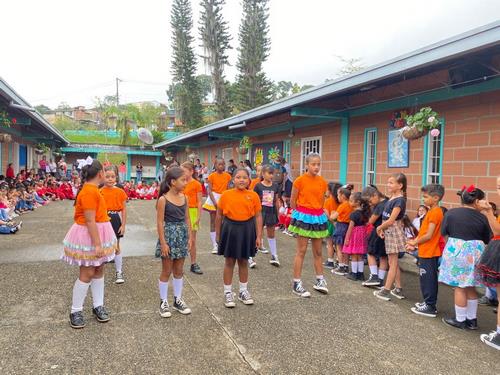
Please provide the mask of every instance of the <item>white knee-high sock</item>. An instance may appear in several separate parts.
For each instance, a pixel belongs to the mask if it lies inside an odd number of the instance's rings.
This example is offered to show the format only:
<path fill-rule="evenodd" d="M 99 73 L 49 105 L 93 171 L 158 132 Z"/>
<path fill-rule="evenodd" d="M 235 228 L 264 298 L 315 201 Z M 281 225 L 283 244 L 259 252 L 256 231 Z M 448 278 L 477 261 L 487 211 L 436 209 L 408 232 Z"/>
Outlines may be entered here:
<path fill-rule="evenodd" d="M 74 284 L 72 302 L 71 313 L 77 312 L 83 310 L 83 307 L 84 301 L 86 297 L 90 283 L 86 283 L 81 281 L 82 280 L 77 279 Z"/>
<path fill-rule="evenodd" d="M 379 269 L 378 272 L 378 276 L 380 280 L 384 280 L 385 276 L 386 276 L 387 270 Z"/>
<path fill-rule="evenodd" d="M 248 286 L 248 282 L 246 283 L 244 283 L 240 282 L 239 285 L 239 291 L 241 292 L 246 291 Z"/>
<path fill-rule="evenodd" d="M 92 279 L 90 287 L 91 287 L 91 291 L 93 303 L 94 308 L 99 306 L 103 306 L 104 304 L 104 275 L 102 278 L 96 279 L 97 278 Z"/>
<path fill-rule="evenodd" d="M 357 261 L 353 261 L 349 262 L 351 263 L 351 271 L 352 273 L 356 273 L 358 272 L 357 269 Z"/>
<path fill-rule="evenodd" d="M 268 242 L 270 250 L 272 256 L 277 256 L 277 250 L 276 239 L 274 238 L 268 238 Z"/>
<path fill-rule="evenodd" d="M 370 272 L 373 275 L 378 275 L 378 269 L 377 265 L 371 265 L 369 266 Z"/>
<path fill-rule="evenodd" d="M 162 282 L 160 279 L 158 283 L 159 289 L 160 298 L 163 302 L 163 300 L 167 300 L 168 296 L 168 281 L 166 282 Z"/>
<path fill-rule="evenodd" d="M 467 300 L 467 310 L 466 315 L 468 320 L 476 319 L 477 318 L 478 300 L 476 299 L 472 300 Z"/>
<path fill-rule="evenodd" d="M 122 266 L 123 262 L 122 257 L 122 253 L 115 255 L 115 266 L 116 272 L 122 273 Z"/>
<path fill-rule="evenodd" d="M 357 262 L 358 264 L 357 269 L 359 270 L 356 272 L 360 273 L 364 272 L 364 261 L 359 261 Z"/>
<path fill-rule="evenodd" d="M 210 236 L 212 243 L 213 247 L 215 247 L 217 245 L 216 240 L 216 232 L 210 232 Z"/>
<path fill-rule="evenodd" d="M 462 322 L 466 320 L 467 316 L 467 307 L 462 307 L 455 305 L 456 319 L 458 322 Z"/>
<path fill-rule="evenodd" d="M 173 278 L 173 285 L 174 297 L 179 298 L 183 297 L 182 296 L 183 286 L 183 277 L 182 277 L 178 279 L 177 278 Z"/>

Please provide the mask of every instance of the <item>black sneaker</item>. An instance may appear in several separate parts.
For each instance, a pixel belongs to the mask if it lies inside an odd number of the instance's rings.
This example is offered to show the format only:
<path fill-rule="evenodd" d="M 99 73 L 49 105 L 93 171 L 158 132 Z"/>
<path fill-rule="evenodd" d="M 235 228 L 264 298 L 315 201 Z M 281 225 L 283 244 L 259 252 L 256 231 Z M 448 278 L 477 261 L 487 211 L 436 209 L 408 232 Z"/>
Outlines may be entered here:
<path fill-rule="evenodd" d="M 363 282 L 362 285 L 365 286 L 370 286 L 377 287 L 381 286 L 381 281 L 377 275 L 370 274 L 369 279 Z"/>
<path fill-rule="evenodd" d="M 346 275 L 346 278 L 352 281 L 358 281 L 357 274 L 357 273 L 350 272 L 350 273 Z"/>
<path fill-rule="evenodd" d="M 169 305 L 167 300 L 162 300 L 160 303 L 160 308 L 159 312 L 161 317 L 166 318 L 172 317 L 171 316 L 171 314 Z"/>
<path fill-rule="evenodd" d="M 102 323 L 108 322 L 110 319 L 109 315 L 104 306 L 99 306 L 92 309 L 93 314 L 95 315 L 97 320 Z"/>
<path fill-rule="evenodd" d="M 272 256 L 270 262 L 270 264 L 276 267 L 280 267 L 280 263 L 278 257 L 279 256 Z"/>
<path fill-rule="evenodd" d="M 466 328 L 470 330 L 476 330 L 478 329 L 477 318 L 475 319 L 470 319 L 472 320 L 466 319 L 465 324 L 466 322 Z"/>
<path fill-rule="evenodd" d="M 493 331 L 489 334 L 482 334 L 480 337 L 481 341 L 487 345 L 495 349 L 500 350 L 500 334 L 495 331 Z"/>
<path fill-rule="evenodd" d="M 386 301 L 390 301 L 391 299 L 391 292 L 383 287 L 379 290 L 377 290 L 373 292 L 374 296 L 375 296 L 380 299 Z"/>
<path fill-rule="evenodd" d="M 83 315 L 83 312 L 81 311 L 76 311 L 78 312 L 71 313 L 70 316 L 70 326 L 75 329 L 80 329 L 85 327 L 86 325 Z"/>
<path fill-rule="evenodd" d="M 494 300 L 489 298 L 487 296 L 483 296 L 477 300 L 479 305 L 494 306 L 498 306 L 498 300 Z"/>
<path fill-rule="evenodd" d="M 365 279 L 364 272 L 358 272 L 357 275 L 357 280 L 360 281 L 364 282 Z"/>
<path fill-rule="evenodd" d="M 313 288 L 319 292 L 324 294 L 328 294 L 328 290 L 326 281 L 323 277 L 322 279 L 317 279 L 315 285 L 314 283 Z"/>
<path fill-rule="evenodd" d="M 402 288 L 395 288 L 390 291 L 390 294 L 401 300 L 407 298 L 404 296 Z"/>
<path fill-rule="evenodd" d="M 179 312 L 184 315 L 188 315 L 191 314 L 191 310 L 187 305 L 182 298 L 173 297 L 175 298 L 174 299 L 173 309 Z"/>
<path fill-rule="evenodd" d="M 298 281 L 293 283 L 293 293 L 301 297 L 306 298 L 310 297 L 311 296 L 310 292 L 306 290 L 303 286 L 302 281 Z"/>
<path fill-rule="evenodd" d="M 348 267 L 339 265 L 334 269 L 331 270 L 332 274 L 338 275 L 340 276 L 344 276 L 349 273 L 348 271 Z"/>
<path fill-rule="evenodd" d="M 465 329 L 466 327 L 466 323 L 465 321 L 461 322 L 457 321 L 456 318 L 452 317 L 453 318 L 445 318 L 446 317 L 442 318 L 442 320 L 444 323 L 455 328 L 461 329 Z"/>
<path fill-rule="evenodd" d="M 191 264 L 190 271 L 196 274 L 200 275 L 204 274 L 203 273 L 200 267 L 197 263 L 193 263 L 195 264 Z"/>
<path fill-rule="evenodd" d="M 333 269 L 334 267 L 334 262 L 326 261 L 323 263 L 323 267 L 330 269 Z"/>
<path fill-rule="evenodd" d="M 417 308 L 417 306 L 412 307 L 411 310 L 414 314 L 430 317 L 435 317 L 437 316 L 437 312 L 436 308 L 426 304 L 427 303 L 422 303 L 424 304 L 420 304 Z"/>

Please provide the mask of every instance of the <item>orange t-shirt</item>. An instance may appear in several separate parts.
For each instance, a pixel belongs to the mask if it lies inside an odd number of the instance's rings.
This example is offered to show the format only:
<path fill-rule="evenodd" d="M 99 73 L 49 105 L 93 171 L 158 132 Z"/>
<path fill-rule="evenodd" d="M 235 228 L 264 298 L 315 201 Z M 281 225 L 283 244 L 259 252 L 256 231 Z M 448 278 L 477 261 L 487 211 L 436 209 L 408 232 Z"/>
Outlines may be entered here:
<path fill-rule="evenodd" d="M 349 223 L 350 221 L 350 215 L 353 211 L 353 209 L 349 202 L 342 202 L 338 207 L 336 211 L 338 212 L 337 222 Z"/>
<path fill-rule="evenodd" d="M 75 208 L 74 219 L 76 224 L 82 225 L 86 224 L 84 213 L 85 210 L 90 210 L 95 211 L 95 221 L 99 223 L 100 222 L 106 222 L 110 220 L 107 214 L 107 208 L 106 203 L 103 196 L 96 185 L 85 183 L 79 193 L 76 199 Z"/>
<path fill-rule="evenodd" d="M 330 196 L 325 200 L 324 207 L 326 210 L 328 214 L 329 217 L 333 211 L 336 211 L 339 205 L 333 198 L 333 197 Z"/>
<path fill-rule="evenodd" d="M 195 179 L 193 179 L 189 182 L 188 182 L 184 189 L 184 194 L 187 196 L 188 200 L 188 204 L 190 208 L 194 208 L 198 207 L 198 193 L 202 193 L 202 187 L 200 182 Z"/>
<path fill-rule="evenodd" d="M 313 209 L 322 209 L 324 202 L 324 197 L 327 190 L 327 184 L 326 180 L 322 177 L 318 175 L 316 176 L 312 176 L 307 173 L 297 178 L 293 183 L 293 187 L 298 190 L 297 206 Z"/>
<path fill-rule="evenodd" d="M 442 211 L 440 207 L 435 207 L 428 211 L 424 218 L 421 226 L 419 232 L 419 237 L 427 233 L 430 223 L 434 223 L 435 227 L 434 232 L 430 240 L 418 246 L 418 256 L 422 258 L 429 258 L 442 256 L 440 251 L 439 242 L 441 235 L 441 225 L 443 221 L 444 216 Z"/>
<path fill-rule="evenodd" d="M 104 186 L 100 191 L 104 198 L 106 205 L 108 211 L 123 211 L 125 203 L 127 201 L 128 197 L 124 190 L 120 188 L 115 186 L 111 187 Z"/>
<path fill-rule="evenodd" d="M 250 188 L 248 189 L 253 191 L 255 186 L 260 182 L 261 182 L 260 176 L 256 178 L 252 179 L 249 187 Z"/>
<path fill-rule="evenodd" d="M 261 203 L 258 195 L 255 191 L 235 189 L 226 190 L 221 196 L 218 202 L 218 206 L 222 211 L 223 215 L 232 220 L 239 221 L 246 221 L 253 217 L 261 211 Z"/>
<path fill-rule="evenodd" d="M 232 178 L 230 174 L 226 172 L 221 173 L 215 172 L 214 172 L 209 175 L 208 180 L 212 185 L 212 191 L 221 194 L 226 190 L 231 179 Z"/>

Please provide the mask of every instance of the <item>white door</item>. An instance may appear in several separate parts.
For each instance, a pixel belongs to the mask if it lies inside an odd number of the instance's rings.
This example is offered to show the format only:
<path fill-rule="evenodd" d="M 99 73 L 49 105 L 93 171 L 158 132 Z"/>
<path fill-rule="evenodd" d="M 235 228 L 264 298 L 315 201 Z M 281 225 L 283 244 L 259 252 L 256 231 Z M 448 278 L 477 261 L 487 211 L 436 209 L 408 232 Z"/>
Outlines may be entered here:
<path fill-rule="evenodd" d="M 305 172 L 306 164 L 305 160 L 307 156 L 311 153 L 316 153 L 321 155 L 321 143 L 322 137 L 310 137 L 301 139 L 301 163 L 300 168 L 301 174 Z"/>
<path fill-rule="evenodd" d="M 226 166 L 226 168 L 229 164 L 229 160 L 232 159 L 233 159 L 233 149 L 231 148 L 224 148 L 222 151 L 222 158 L 224 159 Z"/>

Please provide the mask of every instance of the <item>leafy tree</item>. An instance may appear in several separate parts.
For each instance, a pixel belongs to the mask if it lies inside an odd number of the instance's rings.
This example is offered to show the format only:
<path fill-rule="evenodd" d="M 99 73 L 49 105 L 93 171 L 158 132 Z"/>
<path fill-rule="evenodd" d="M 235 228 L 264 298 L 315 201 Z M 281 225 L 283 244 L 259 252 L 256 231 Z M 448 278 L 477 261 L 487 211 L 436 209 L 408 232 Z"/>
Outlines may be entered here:
<path fill-rule="evenodd" d="M 269 15 L 268 4 L 268 0 L 243 0 L 243 18 L 239 30 L 239 41 L 240 45 L 238 49 L 239 53 L 237 64 L 238 73 L 237 78 L 237 89 L 236 106 L 238 110 L 245 111 L 267 103 L 271 100 L 271 91 L 272 85 L 266 76 L 263 70 L 263 64 L 269 56 L 270 46 L 268 19 Z"/>
<path fill-rule="evenodd" d="M 313 87 L 312 85 L 307 85 L 301 86 L 297 83 L 294 83 L 290 81 L 280 81 L 276 83 L 273 83 L 272 90 L 273 94 L 272 96 L 273 100 L 283 99 L 289 96 L 303 91 Z"/>
<path fill-rule="evenodd" d="M 41 104 L 34 107 L 40 114 L 45 114 L 51 111 L 51 108 L 43 104 Z"/>
<path fill-rule="evenodd" d="M 62 102 L 58 105 L 57 110 L 62 111 L 72 110 L 71 109 L 71 108 L 68 103 L 63 101 L 64 102 Z"/>
<path fill-rule="evenodd" d="M 193 25 L 191 5 L 189 0 L 173 0 L 171 14 L 171 23 L 173 36 L 172 41 L 173 55 L 172 66 L 173 82 L 175 86 L 173 103 L 176 110 L 176 115 L 188 128 L 195 128 L 202 125 L 202 113 L 201 96 L 199 84 L 196 78 L 196 61 L 194 52 L 192 46 L 193 38 L 191 34 L 191 30 Z"/>
<path fill-rule="evenodd" d="M 343 64 L 342 67 L 338 70 L 337 77 L 340 77 L 354 73 L 364 69 L 364 65 L 362 63 L 362 59 L 360 58 L 345 58 L 341 56 L 336 56 L 339 61 Z"/>
<path fill-rule="evenodd" d="M 227 95 L 227 88 L 224 75 L 224 69 L 228 62 L 227 50 L 231 48 L 229 43 L 231 39 L 228 30 L 227 22 L 223 18 L 222 9 L 225 4 L 225 0 L 202 0 L 200 6 L 202 7 L 199 24 L 199 29 L 203 46 L 205 53 L 203 57 L 206 63 L 210 68 L 214 91 L 215 107 L 217 118 L 220 119 L 230 116 L 231 110 Z"/>

